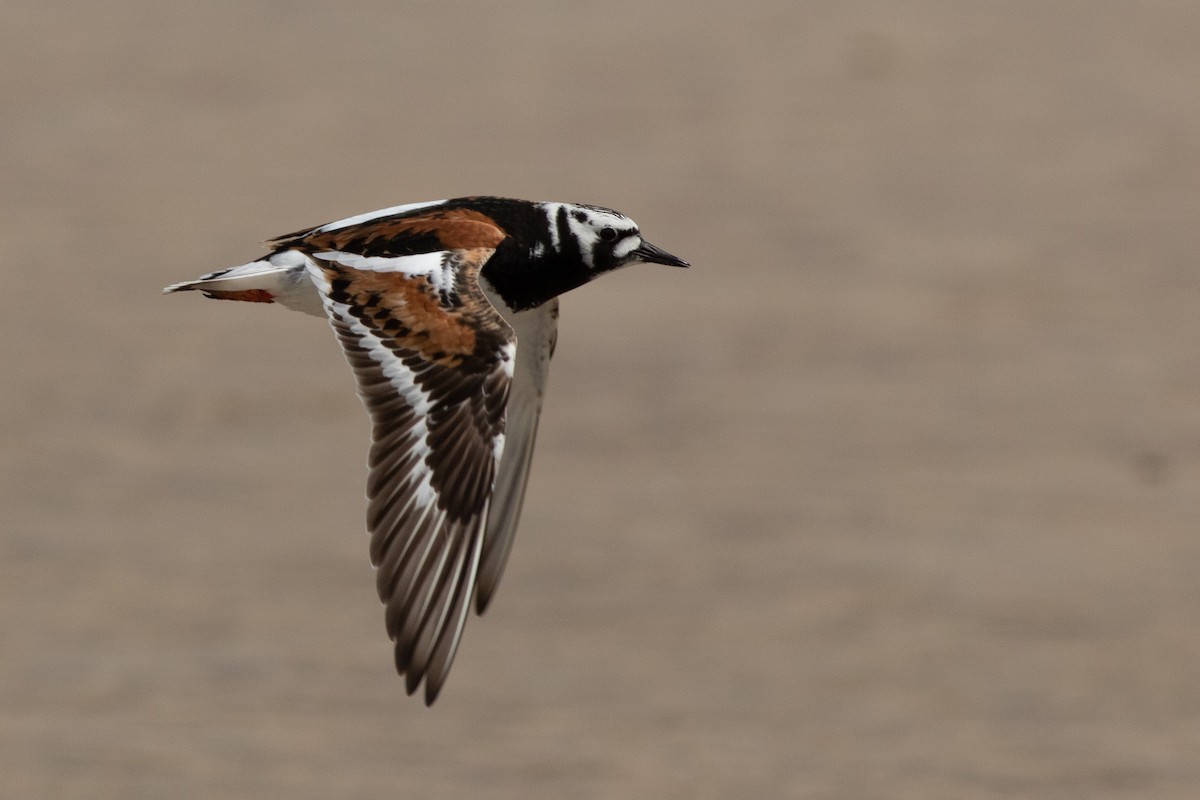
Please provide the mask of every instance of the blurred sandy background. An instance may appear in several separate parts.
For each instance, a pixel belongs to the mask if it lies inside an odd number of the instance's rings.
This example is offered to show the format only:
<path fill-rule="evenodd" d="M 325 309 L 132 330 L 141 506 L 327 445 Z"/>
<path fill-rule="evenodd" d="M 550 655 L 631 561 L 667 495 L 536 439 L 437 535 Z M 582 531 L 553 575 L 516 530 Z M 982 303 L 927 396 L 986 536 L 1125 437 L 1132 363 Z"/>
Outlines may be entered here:
<path fill-rule="evenodd" d="M 106 2 L 10 3 L 0 33 L 0 239 L 5 267 L 0 303 L 0 796 L 16 798 L 1196 798 L 1200 793 L 1200 4 L 1193 2 L 528 2 Z M 523 529 L 498 599 L 485 619 L 472 619 L 445 693 L 429 711 L 394 676 L 362 534 L 366 422 L 338 347 L 322 322 L 276 308 L 159 296 L 162 285 L 253 258 L 265 237 L 389 204 L 489 192 L 611 205 L 639 219 L 652 241 L 693 261 L 691 272 L 649 267 L 620 273 L 569 296 Z"/>

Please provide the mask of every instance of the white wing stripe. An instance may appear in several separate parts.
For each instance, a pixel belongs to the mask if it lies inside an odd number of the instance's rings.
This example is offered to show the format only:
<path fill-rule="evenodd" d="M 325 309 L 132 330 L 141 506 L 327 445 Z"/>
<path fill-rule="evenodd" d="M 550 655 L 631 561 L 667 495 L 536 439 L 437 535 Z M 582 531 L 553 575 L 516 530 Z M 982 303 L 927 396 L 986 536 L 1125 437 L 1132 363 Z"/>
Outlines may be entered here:
<path fill-rule="evenodd" d="M 326 232 L 343 228 L 369 221 L 442 204 L 447 200 L 432 201 L 404 204 L 361 214 L 349 217 L 326 224 L 315 230 L 322 232 Z"/>
<path fill-rule="evenodd" d="M 381 272 L 399 272 L 411 275 L 429 275 L 444 271 L 445 253 L 441 251 L 401 256 L 365 256 L 334 250 L 316 253 L 314 257 L 356 269 Z"/>

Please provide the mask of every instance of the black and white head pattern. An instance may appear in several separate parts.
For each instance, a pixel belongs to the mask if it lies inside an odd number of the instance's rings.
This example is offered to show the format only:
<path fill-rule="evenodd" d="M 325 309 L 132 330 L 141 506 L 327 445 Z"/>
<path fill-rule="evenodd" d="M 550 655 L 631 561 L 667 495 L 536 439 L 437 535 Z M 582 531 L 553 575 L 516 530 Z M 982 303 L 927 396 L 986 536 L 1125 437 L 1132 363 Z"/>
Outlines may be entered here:
<path fill-rule="evenodd" d="M 642 242 L 638 226 L 633 220 L 613 210 L 596 206 L 577 204 L 545 203 L 552 248 L 563 255 L 578 254 L 580 261 L 596 275 L 636 262 L 635 252 Z"/>

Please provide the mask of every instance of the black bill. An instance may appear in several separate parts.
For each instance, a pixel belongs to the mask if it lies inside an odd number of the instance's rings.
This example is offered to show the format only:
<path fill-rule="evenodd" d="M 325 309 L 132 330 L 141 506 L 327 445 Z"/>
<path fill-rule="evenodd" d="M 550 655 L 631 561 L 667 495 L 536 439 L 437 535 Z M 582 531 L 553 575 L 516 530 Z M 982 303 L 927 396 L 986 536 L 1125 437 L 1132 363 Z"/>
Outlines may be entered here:
<path fill-rule="evenodd" d="M 689 263 L 643 240 L 640 245 L 631 254 L 643 262 L 660 264 L 678 267 L 690 267 Z"/>

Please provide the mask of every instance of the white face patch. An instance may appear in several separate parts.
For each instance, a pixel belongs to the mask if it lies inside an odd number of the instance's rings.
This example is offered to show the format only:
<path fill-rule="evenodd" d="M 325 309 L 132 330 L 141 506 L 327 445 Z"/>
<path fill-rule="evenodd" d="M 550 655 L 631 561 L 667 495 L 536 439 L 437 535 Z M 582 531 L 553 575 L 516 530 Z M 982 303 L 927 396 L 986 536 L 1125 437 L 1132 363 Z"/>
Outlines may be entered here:
<path fill-rule="evenodd" d="M 561 244 L 558 225 L 558 217 L 559 211 L 564 205 L 560 203 L 547 202 L 542 204 L 547 218 L 548 229 L 550 234 L 551 246 L 556 252 L 561 251 Z"/>
<path fill-rule="evenodd" d="M 638 235 L 630 235 L 620 240 L 613 249 L 613 254 L 616 259 L 623 260 L 631 255 L 631 253 L 641 245 L 641 237 Z"/>

